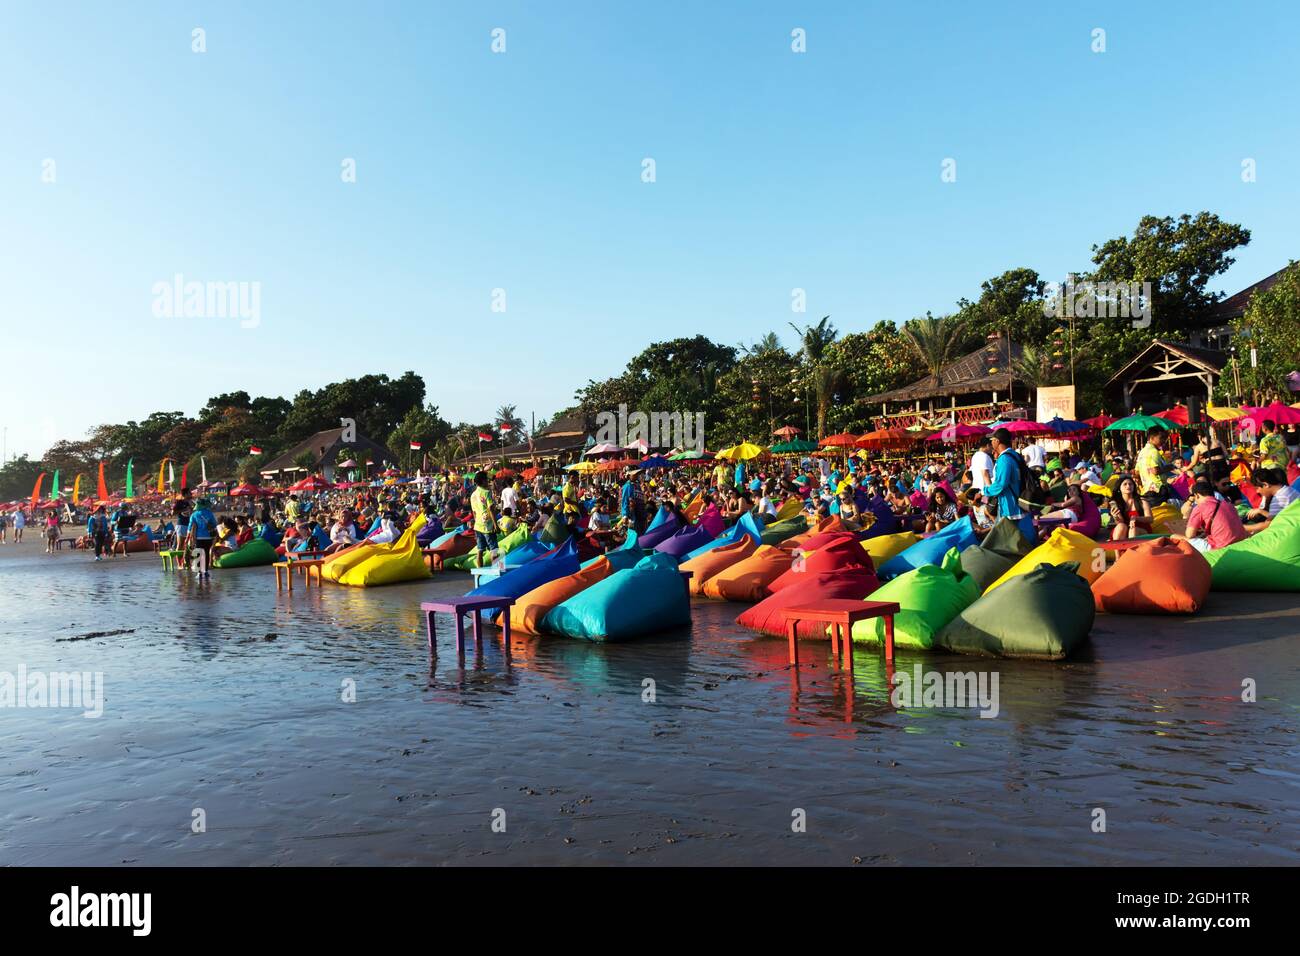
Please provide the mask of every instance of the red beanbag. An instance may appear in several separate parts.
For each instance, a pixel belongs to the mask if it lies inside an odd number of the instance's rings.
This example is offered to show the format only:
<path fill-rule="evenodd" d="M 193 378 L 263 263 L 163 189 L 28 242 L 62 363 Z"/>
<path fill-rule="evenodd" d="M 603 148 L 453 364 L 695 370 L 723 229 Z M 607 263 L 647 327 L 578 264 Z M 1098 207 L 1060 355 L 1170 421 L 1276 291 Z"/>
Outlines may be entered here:
<path fill-rule="evenodd" d="M 724 569 L 704 582 L 702 593 L 711 598 L 733 601 L 758 602 L 769 595 L 769 584 L 790 568 L 792 561 L 791 553 L 775 546 L 760 546 L 752 555 Z"/>
<path fill-rule="evenodd" d="M 1211 584 L 1211 567 L 1202 554 L 1187 541 L 1168 538 L 1151 539 L 1121 553 L 1116 563 L 1091 584 L 1097 610 L 1109 613 L 1132 614 L 1190 614 L 1200 609 L 1209 593 Z"/>
<path fill-rule="evenodd" d="M 799 585 L 811 576 L 853 569 L 863 569 L 874 575 L 874 566 L 869 555 L 862 548 L 854 536 L 848 535 L 845 540 L 840 540 L 807 554 L 804 558 L 802 571 L 793 566 L 768 586 L 773 594 L 790 586 Z"/>
<path fill-rule="evenodd" d="M 690 593 L 694 595 L 701 594 L 705 583 L 708 579 L 736 563 L 749 557 L 757 550 L 758 546 L 752 538 L 746 535 L 737 542 L 715 548 L 679 565 L 679 571 L 692 573 L 693 577 L 689 581 Z"/>
<path fill-rule="evenodd" d="M 743 612 L 737 619 L 738 625 L 776 637 L 787 637 L 786 624 L 782 612 L 785 608 L 801 606 L 815 606 L 824 601 L 836 599 L 863 600 L 880 585 L 873 571 L 862 568 L 851 568 L 828 573 L 800 576 L 803 580 L 779 591 Z M 823 622 L 799 622 L 797 633 L 800 639 L 827 639 L 827 625 Z"/>

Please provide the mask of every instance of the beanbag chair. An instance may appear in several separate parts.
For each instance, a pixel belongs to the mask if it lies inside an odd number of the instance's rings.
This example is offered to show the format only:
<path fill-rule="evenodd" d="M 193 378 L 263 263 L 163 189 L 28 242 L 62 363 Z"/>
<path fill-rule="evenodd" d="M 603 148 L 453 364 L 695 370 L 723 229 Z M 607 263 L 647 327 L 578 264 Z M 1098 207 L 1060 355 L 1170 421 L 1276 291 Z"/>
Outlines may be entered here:
<path fill-rule="evenodd" d="M 796 495 L 786 499 L 778 509 L 775 518 L 776 523 L 794 518 L 801 513 L 803 505 L 803 499 Z"/>
<path fill-rule="evenodd" d="M 708 532 L 710 540 L 725 533 L 726 528 L 724 519 L 720 510 L 716 504 L 711 503 L 699 513 L 695 523 Z"/>
<path fill-rule="evenodd" d="M 438 539 L 444 535 L 444 529 L 441 519 L 434 517 L 427 521 L 426 525 L 417 537 L 417 542 L 422 548 L 429 547 Z"/>
<path fill-rule="evenodd" d="M 897 554 L 879 567 L 879 575 L 883 580 L 900 575 L 923 565 L 940 563 L 948 550 L 956 548 L 958 552 L 978 542 L 969 516 L 962 518 Z"/>
<path fill-rule="evenodd" d="M 444 562 L 463 555 L 472 549 L 476 540 L 473 533 L 454 530 L 434 539 L 428 547 L 431 553 L 441 556 Z"/>
<path fill-rule="evenodd" d="M 705 581 L 700 593 L 711 598 L 734 601 L 758 602 L 769 595 L 768 585 L 792 566 L 792 554 L 774 546 L 762 545 L 751 555 L 719 571 Z"/>
<path fill-rule="evenodd" d="M 774 594 L 788 587 L 801 584 L 813 576 L 852 570 L 864 570 L 875 576 L 874 565 L 853 536 L 849 535 L 842 539 L 803 556 L 796 555 L 790 569 L 769 584 L 767 589 Z"/>
<path fill-rule="evenodd" d="M 776 637 L 787 637 L 786 624 L 782 614 L 786 608 L 802 606 L 816 606 L 821 602 L 838 599 L 863 600 L 880 586 L 873 571 L 865 568 L 848 568 L 832 572 L 798 575 L 799 581 L 778 591 L 743 612 L 736 620 L 738 625 Z M 796 632 L 801 639 L 822 639 L 827 637 L 826 624 L 818 622 L 800 621 Z"/>
<path fill-rule="evenodd" d="M 833 516 L 816 523 L 808 530 L 785 539 L 779 542 L 779 546 L 787 550 L 794 550 L 798 548 L 810 549 L 806 547 L 811 540 L 824 538 L 829 535 L 842 534 L 852 534 L 838 517 Z"/>
<path fill-rule="evenodd" d="M 610 555 L 603 555 L 582 567 L 576 572 L 541 584 L 516 598 L 516 602 L 510 609 L 510 621 L 512 629 L 528 634 L 539 634 L 543 618 L 555 607 L 594 584 L 612 575 L 617 570 Z"/>
<path fill-rule="evenodd" d="M 426 519 L 421 512 L 395 542 L 365 547 L 363 552 L 368 552 L 363 559 L 344 572 L 336 579 L 338 583 L 348 586 L 367 587 L 429 578 L 431 574 L 423 559 L 422 550 L 416 542 L 416 538 Z"/>
<path fill-rule="evenodd" d="M 894 617 L 894 642 L 896 647 L 929 648 L 933 646 L 935 635 L 960 612 L 979 598 L 979 591 L 973 579 L 962 571 L 958 551 L 953 547 L 941 559 L 942 564 L 924 564 L 893 579 L 871 594 L 870 600 L 898 603 L 900 610 Z M 885 631 L 883 618 L 874 618 L 856 622 L 851 632 L 854 640 L 883 643 Z"/>
<path fill-rule="evenodd" d="M 709 578 L 754 554 L 758 547 L 754 540 L 745 534 L 738 541 L 715 548 L 686 561 L 679 566 L 679 571 L 684 572 L 689 571 L 693 575 L 689 583 L 690 594 L 701 594 L 705 583 Z"/>
<path fill-rule="evenodd" d="M 264 529 L 260 536 L 264 540 L 268 542 L 273 548 L 278 548 L 283 539 L 283 532 L 268 524 Z"/>
<path fill-rule="evenodd" d="M 808 525 L 806 520 L 801 514 L 793 518 L 782 521 L 778 521 L 766 526 L 761 532 L 761 541 L 763 545 L 774 546 L 787 539 L 808 530 Z"/>
<path fill-rule="evenodd" d="M 347 570 L 376 553 L 377 546 L 357 543 L 326 556 L 321 567 L 321 574 L 324 579 L 337 583 L 339 579 Z"/>
<path fill-rule="evenodd" d="M 631 569 L 618 571 L 595 583 L 551 609 L 542 620 L 541 629 L 546 632 L 599 642 L 626 640 L 674 627 L 689 625 L 691 618 L 689 597 L 680 575 L 675 568 L 638 566 Z"/>
<path fill-rule="evenodd" d="M 540 532 L 540 538 L 545 543 L 554 546 L 566 540 L 570 537 L 567 526 L 560 512 L 557 511 L 551 515 Z"/>
<path fill-rule="evenodd" d="M 1203 555 L 1212 568 L 1212 589 L 1223 591 L 1300 591 L 1300 502 L 1294 502 L 1277 515 L 1266 529 L 1246 539 L 1222 548 L 1209 551 Z"/>
<path fill-rule="evenodd" d="M 571 540 L 555 550 L 482 584 L 468 592 L 467 596 L 484 596 L 517 598 L 547 583 L 578 573 L 579 567 L 576 547 Z M 500 615 L 500 611 L 492 613 L 494 621 Z"/>
<path fill-rule="evenodd" d="M 502 563 L 509 568 L 519 567 L 540 558 L 544 555 L 556 550 L 538 539 L 534 538 L 525 542 L 518 547 L 501 556 Z"/>
<path fill-rule="evenodd" d="M 860 540 L 858 534 L 848 531 L 840 531 L 827 533 L 817 533 L 806 536 L 796 536 L 803 539 L 795 545 L 787 547 L 791 541 L 782 542 L 780 547 L 793 551 L 801 551 L 805 553 L 810 553 L 828 546 L 834 543 L 845 540 L 852 540 L 856 543 Z"/>
<path fill-rule="evenodd" d="M 1186 529 L 1186 519 L 1182 518 L 1181 510 L 1167 501 L 1153 508 L 1152 513 L 1152 531 L 1161 535 L 1180 534 Z"/>
<path fill-rule="evenodd" d="M 658 552 L 681 558 L 712 540 L 713 536 L 705 528 L 698 526 L 690 526 L 680 529 L 670 537 L 658 544 L 654 549 Z"/>
<path fill-rule="evenodd" d="M 1105 552 L 1099 548 L 1098 543 L 1066 528 L 1056 528 L 1046 541 L 1039 545 L 987 588 L 986 593 L 994 590 L 1016 576 L 1030 572 L 1043 563 L 1058 565 L 1071 562 L 1076 565 L 1077 573 L 1090 584 L 1102 575 L 1105 570 Z"/>
<path fill-rule="evenodd" d="M 679 519 L 671 512 L 667 512 L 668 516 L 658 523 L 655 527 L 648 529 L 638 538 L 637 547 L 646 550 L 654 549 L 661 543 L 672 537 L 682 527 Z M 700 540 L 699 544 L 706 543 Z M 661 508 L 661 513 L 666 510 Z"/>
<path fill-rule="evenodd" d="M 644 531 L 649 532 L 655 530 L 664 524 L 671 518 L 675 519 L 673 512 L 665 506 L 661 505 L 658 509 L 654 517 Z"/>
<path fill-rule="evenodd" d="M 113 553 L 136 553 L 148 551 L 152 551 L 152 540 L 147 531 L 127 536 L 117 539 L 113 547 Z"/>
<path fill-rule="evenodd" d="M 960 554 L 962 569 L 973 578 L 982 593 L 995 581 L 1011 569 L 1015 563 L 1032 551 L 1034 545 L 1024 537 L 1016 523 L 1007 518 L 1000 518 L 989 531 L 981 543 L 965 548 Z"/>
<path fill-rule="evenodd" d="M 1046 660 L 1062 660 L 1087 639 L 1095 617 L 1092 593 L 1083 577 L 1068 562 L 1060 565 L 1044 564 L 1010 579 L 1001 587 L 991 590 L 960 612 L 936 634 L 935 645 L 943 649 L 964 654 Z"/>
<path fill-rule="evenodd" d="M 752 514 L 746 513 L 728 530 L 723 535 L 687 554 L 685 560 L 692 560 L 713 549 L 734 543 L 742 537 L 749 537 L 756 546 L 761 542 L 762 529 Z"/>
<path fill-rule="evenodd" d="M 275 548 L 271 543 L 261 538 L 254 538 L 235 551 L 221 555 L 213 564 L 218 568 L 233 568 L 263 566 L 275 563 L 279 558 Z"/>
<path fill-rule="evenodd" d="M 909 531 L 905 531 L 893 534 L 880 536 L 865 540 L 860 544 L 872 559 L 874 566 L 880 567 L 898 554 L 922 540 L 921 536 Z"/>
<path fill-rule="evenodd" d="M 1115 564 L 1091 585 L 1097 610 L 1109 613 L 1146 614 L 1156 613 L 1191 614 L 1199 610 L 1208 596 L 1211 586 L 1211 569 L 1203 554 L 1185 540 L 1161 538 L 1121 552 Z"/>

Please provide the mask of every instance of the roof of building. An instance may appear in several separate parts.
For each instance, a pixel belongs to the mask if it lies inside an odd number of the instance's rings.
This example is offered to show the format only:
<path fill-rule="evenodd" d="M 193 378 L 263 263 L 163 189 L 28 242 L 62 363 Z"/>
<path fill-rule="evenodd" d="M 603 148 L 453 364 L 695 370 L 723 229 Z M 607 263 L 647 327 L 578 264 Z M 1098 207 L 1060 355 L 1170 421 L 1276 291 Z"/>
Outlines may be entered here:
<path fill-rule="evenodd" d="M 1288 265 L 1261 280 L 1218 302 L 1214 309 L 1214 323 L 1225 323 L 1243 315 L 1251 299 L 1255 293 L 1267 290 L 1277 283 L 1285 271 L 1292 266 Z"/>
<path fill-rule="evenodd" d="M 1227 354 L 1217 350 L 1194 346 L 1186 343 L 1155 339 L 1132 359 L 1116 372 L 1107 383 L 1107 388 L 1130 377 L 1137 369 L 1151 361 L 1154 355 L 1162 352 L 1190 363 L 1204 371 L 1219 374 L 1227 363 Z"/>
<path fill-rule="evenodd" d="M 297 468 L 296 459 L 305 453 L 310 453 L 315 457 L 317 467 L 333 452 L 344 446 L 356 451 L 378 455 L 387 460 L 395 459 L 392 452 L 383 445 L 358 432 L 354 435 L 354 440 L 347 442 L 342 441 L 345 428 L 336 428 L 318 432 L 300 442 L 259 468 L 259 474 L 267 474 Z"/>
<path fill-rule="evenodd" d="M 942 369 L 936 385 L 933 376 L 928 375 L 909 385 L 862 399 L 863 402 L 874 403 L 901 402 L 954 395 L 1005 390 L 1013 377 L 1010 364 L 1019 359 L 1023 351 L 1020 344 L 1001 340 L 998 344 L 998 361 L 992 366 L 988 360 L 988 347 L 981 348 L 951 362 Z M 998 367 L 997 374 L 989 374 L 989 367 Z"/>

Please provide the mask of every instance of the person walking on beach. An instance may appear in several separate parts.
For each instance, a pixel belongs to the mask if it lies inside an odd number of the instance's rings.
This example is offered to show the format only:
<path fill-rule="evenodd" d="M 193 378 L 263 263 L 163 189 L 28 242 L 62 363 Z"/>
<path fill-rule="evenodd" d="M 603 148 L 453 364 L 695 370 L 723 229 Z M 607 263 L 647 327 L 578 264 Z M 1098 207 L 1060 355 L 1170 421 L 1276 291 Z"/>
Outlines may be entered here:
<path fill-rule="evenodd" d="M 0 544 L 7 544 L 7 531 L 9 519 L 7 513 L 0 511 Z"/>
<path fill-rule="evenodd" d="M 470 505 L 473 517 L 473 525 L 476 537 L 477 555 L 477 566 L 481 567 L 485 566 L 487 558 L 496 546 L 496 535 L 497 527 L 493 497 L 486 472 L 480 471 L 474 475 L 475 490 L 470 494 Z"/>
<path fill-rule="evenodd" d="M 22 541 L 23 531 L 26 523 L 26 515 L 21 507 L 14 514 L 13 524 L 14 532 L 14 543 L 19 545 Z"/>
<path fill-rule="evenodd" d="M 210 502 L 204 497 L 197 501 L 195 509 L 190 517 L 187 535 L 187 550 L 196 549 L 200 551 L 198 568 L 201 578 L 208 578 L 212 549 L 217 530 L 217 523 L 214 515 L 210 508 Z"/>
<path fill-rule="evenodd" d="M 105 553 L 111 553 L 110 536 L 111 527 L 104 505 L 99 505 L 88 519 L 87 526 L 87 534 L 90 538 L 94 549 L 94 561 L 101 561 Z"/>
<path fill-rule="evenodd" d="M 52 554 L 56 551 L 56 545 L 61 529 L 60 520 L 57 509 L 51 509 L 44 520 L 46 545 L 45 553 Z"/>

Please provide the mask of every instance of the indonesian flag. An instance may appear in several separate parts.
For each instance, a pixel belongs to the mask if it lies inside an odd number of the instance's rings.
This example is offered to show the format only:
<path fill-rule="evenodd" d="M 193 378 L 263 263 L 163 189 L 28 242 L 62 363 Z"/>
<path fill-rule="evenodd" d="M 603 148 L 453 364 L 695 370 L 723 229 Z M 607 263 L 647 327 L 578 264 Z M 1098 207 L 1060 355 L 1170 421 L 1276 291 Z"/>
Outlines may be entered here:
<path fill-rule="evenodd" d="M 262 447 L 254 445 L 250 447 L 249 452 L 252 455 L 262 455 Z"/>
<path fill-rule="evenodd" d="M 478 439 L 481 441 L 494 441 L 495 436 L 489 433 L 483 432 L 478 432 Z"/>
<path fill-rule="evenodd" d="M 508 423 L 503 423 L 499 425 L 499 430 L 504 433 L 508 433 L 512 430 L 513 426 Z"/>
<path fill-rule="evenodd" d="M 411 440 L 409 446 L 411 450 L 420 450 L 423 444 L 419 441 Z"/>

